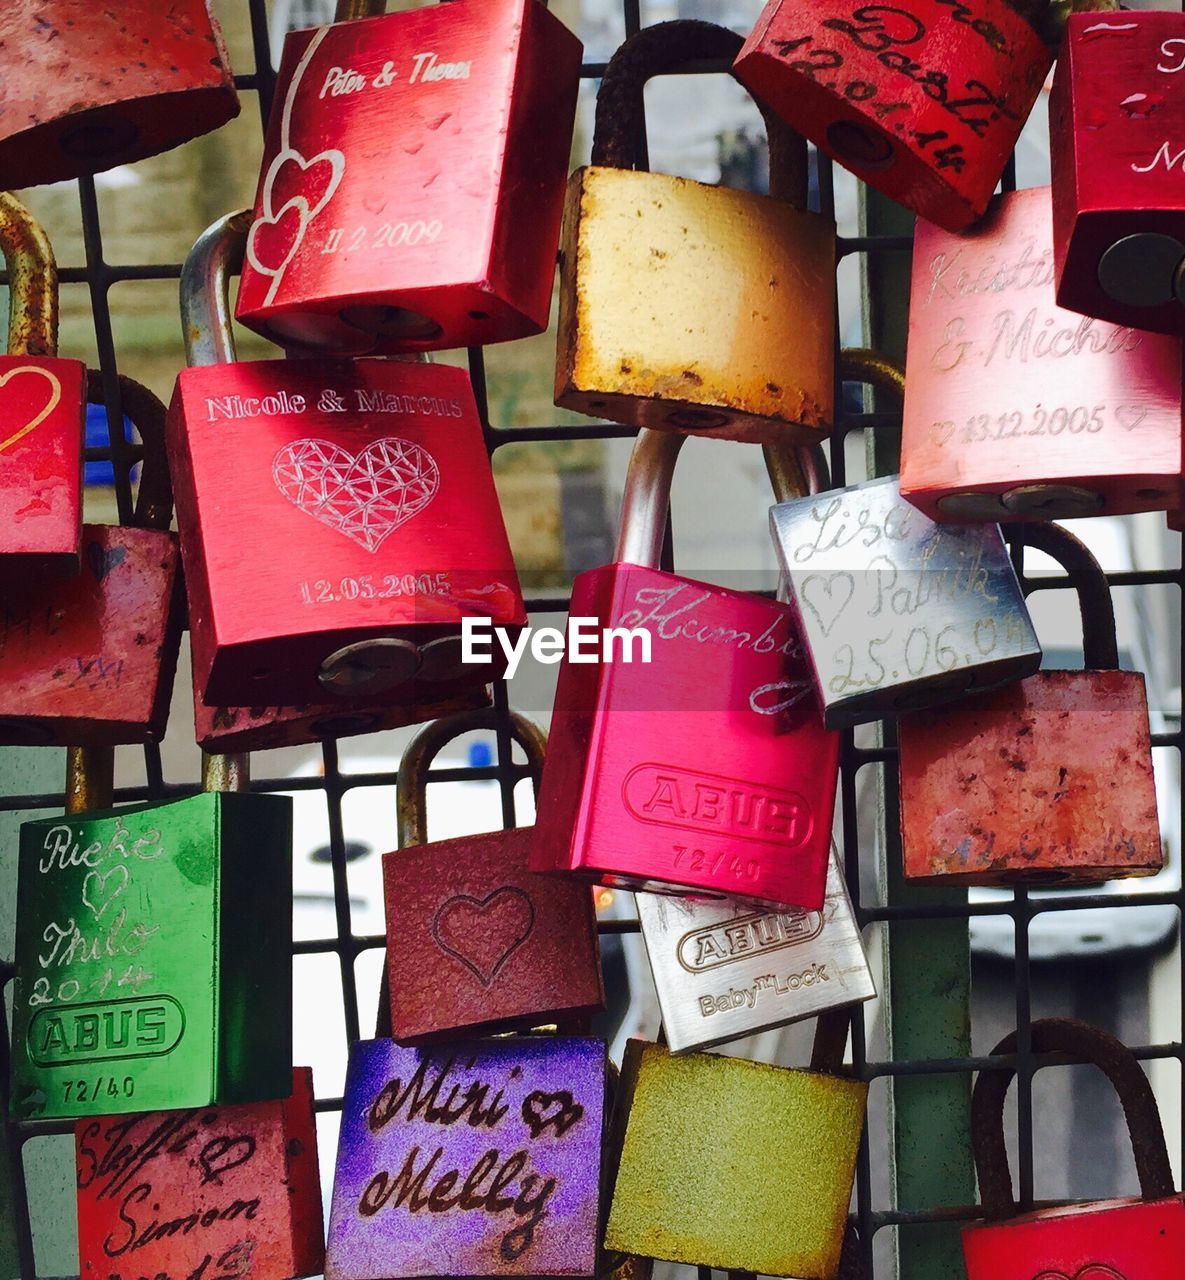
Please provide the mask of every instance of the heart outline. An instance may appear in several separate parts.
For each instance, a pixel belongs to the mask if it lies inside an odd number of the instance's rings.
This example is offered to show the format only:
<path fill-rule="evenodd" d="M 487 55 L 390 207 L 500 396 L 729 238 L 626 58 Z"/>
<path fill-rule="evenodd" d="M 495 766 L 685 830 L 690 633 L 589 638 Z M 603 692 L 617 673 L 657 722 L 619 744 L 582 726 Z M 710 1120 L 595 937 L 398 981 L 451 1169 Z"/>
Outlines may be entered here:
<path fill-rule="evenodd" d="M 583 1105 L 575 1101 L 571 1092 L 567 1090 L 554 1091 L 534 1090 L 526 1095 L 521 1106 L 521 1114 L 530 1131 L 532 1139 L 536 1140 L 549 1128 L 554 1128 L 556 1137 L 561 1136 L 585 1115 Z"/>
<path fill-rule="evenodd" d="M 1115 411 L 1116 419 L 1124 430 L 1129 433 L 1141 425 L 1147 415 L 1147 409 L 1142 406 L 1133 404 L 1117 405 Z"/>
<path fill-rule="evenodd" d="M 814 615 L 818 622 L 824 637 L 828 637 L 838 619 L 853 599 L 855 592 L 854 576 L 848 572 L 835 570 L 825 573 L 812 573 L 803 578 L 798 588 L 799 597 Z M 841 583 L 846 583 L 847 593 L 840 604 L 836 606 L 828 619 L 808 594 L 811 584 L 816 582 L 825 584 L 822 590 L 829 603 L 833 602 L 835 587 Z"/>
<path fill-rule="evenodd" d="M 453 895 L 440 904 L 433 916 L 430 926 L 431 936 L 441 951 L 462 963 L 477 979 L 486 990 L 492 987 L 499 974 L 509 960 L 528 940 L 533 932 L 536 916 L 534 905 L 528 894 L 518 886 L 504 885 L 493 890 L 482 899 L 463 893 Z M 442 936 L 442 930 L 447 929 L 446 919 L 457 911 L 474 910 L 479 916 L 484 914 L 495 900 L 503 897 L 516 903 L 527 912 L 525 922 L 487 971 L 481 966 L 481 958 L 469 954 Z"/>
<path fill-rule="evenodd" d="M 130 874 L 126 866 L 118 862 L 106 872 L 90 871 L 83 880 L 81 900 L 94 914 L 96 921 L 101 920 L 104 913 L 128 888 L 130 881 Z M 92 897 L 90 888 L 92 881 L 97 883 L 100 895 L 105 889 L 108 881 L 119 872 L 123 876 L 115 889 L 111 893 L 97 901 Z"/>
<path fill-rule="evenodd" d="M 11 369 L 0 376 L 1 389 L 14 377 L 23 373 L 32 373 L 44 377 L 51 385 L 51 395 L 47 404 L 34 418 L 8 437 L 0 442 L 0 454 L 34 430 L 51 415 L 61 400 L 61 384 L 56 374 L 42 367 L 33 365 L 22 365 Z"/>

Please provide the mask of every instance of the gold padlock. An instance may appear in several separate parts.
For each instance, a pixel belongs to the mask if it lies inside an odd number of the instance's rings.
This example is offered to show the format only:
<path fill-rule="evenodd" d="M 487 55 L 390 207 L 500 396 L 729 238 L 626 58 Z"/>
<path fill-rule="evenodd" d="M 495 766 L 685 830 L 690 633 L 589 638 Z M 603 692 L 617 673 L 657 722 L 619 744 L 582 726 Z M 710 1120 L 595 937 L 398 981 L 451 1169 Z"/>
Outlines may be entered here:
<path fill-rule="evenodd" d="M 835 222 L 806 210 L 807 158 L 805 140 L 773 117 L 765 116 L 770 145 L 770 196 L 637 170 L 642 88 L 651 75 L 675 70 L 691 60 L 734 58 L 742 38 L 720 26 L 682 19 L 645 28 L 624 43 L 607 66 L 598 96 L 592 164 L 573 173 L 567 191 L 563 234 L 555 400 L 560 406 L 615 422 L 737 440 L 815 444 L 832 426 L 836 289 Z"/>

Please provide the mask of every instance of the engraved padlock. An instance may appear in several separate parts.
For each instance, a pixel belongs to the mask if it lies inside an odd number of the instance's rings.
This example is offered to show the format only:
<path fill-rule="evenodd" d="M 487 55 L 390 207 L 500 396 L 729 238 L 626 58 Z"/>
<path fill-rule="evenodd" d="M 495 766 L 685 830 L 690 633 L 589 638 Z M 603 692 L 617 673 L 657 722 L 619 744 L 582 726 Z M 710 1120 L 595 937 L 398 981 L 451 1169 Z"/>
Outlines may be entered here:
<path fill-rule="evenodd" d="M 605 1007 L 591 888 L 581 881 L 532 873 L 527 867 L 533 830 L 521 828 L 427 842 L 427 787 L 431 762 L 448 743 L 472 730 L 497 728 L 493 711 L 439 719 L 420 732 L 401 757 L 397 782 L 399 848 L 383 856 L 391 1035 L 400 1043 L 426 1043 L 460 1033 L 477 1034 L 586 1017 Z M 544 760 L 547 735 L 529 719 L 511 713 L 510 734 L 527 754 L 527 767 L 537 787 Z"/>
<path fill-rule="evenodd" d="M 602 884 L 719 896 L 818 910 L 824 899 L 838 761 L 838 735 L 824 730 L 791 609 L 776 601 L 665 572 L 659 566 L 674 468 L 684 435 L 641 431 L 627 473 L 615 563 L 585 572 L 574 580 L 569 616 L 609 631 L 610 661 L 573 663 L 570 650 L 561 664 L 530 861 L 531 870 L 572 872 Z M 650 662 L 626 661 L 639 644 Z M 782 455 L 787 486 L 796 467 Z"/>
<path fill-rule="evenodd" d="M 79 1257 L 81 1280 L 122 1280 L 125 1275 L 200 1277 L 213 1274 L 300 1277 L 321 1274 L 325 1258 L 312 1073 L 307 1066 L 292 1071 L 290 1095 L 276 1100 L 80 1120 L 75 1127 Z"/>
<path fill-rule="evenodd" d="M 500 652 L 487 663 L 462 661 L 461 620 L 476 615 L 515 634 L 525 622 L 525 611 L 468 373 L 450 366 L 385 360 L 235 362 L 226 290 L 246 242 L 246 213 L 217 221 L 195 244 L 182 271 L 182 310 L 190 366 L 179 374 L 168 423 L 196 673 L 203 701 L 212 706 L 305 705 L 340 699 L 345 707 L 434 702 L 485 687 L 506 665 Z"/>
<path fill-rule="evenodd" d="M 29 574 L 6 591 L 0 613 L 0 744 L 106 746 L 160 741 L 165 732 L 183 626 L 179 587 L 180 565 L 176 536 L 169 532 L 172 501 L 164 438 L 165 407 L 151 391 L 129 378 L 116 379 L 120 405 L 141 435 L 145 457 L 131 526 L 86 524 L 82 531 L 82 570 L 76 576 L 46 583 Z M 93 403 L 105 402 L 103 379 L 94 371 L 86 378 L 86 397 Z M 73 467 L 81 468 L 81 450 Z"/>
<path fill-rule="evenodd" d="M 372 15 L 286 36 L 236 313 L 239 320 L 288 348 L 313 348 L 345 354 L 374 354 L 486 344 L 541 333 L 547 326 L 581 65 L 581 42 L 538 0 L 463 0 L 384 15 L 382 1 L 357 7 Z"/>
<path fill-rule="evenodd" d="M 10 1110 L 19 1119 L 121 1114 L 281 1098 L 291 1092 L 292 960 L 291 885 L 291 799 L 247 792 L 245 760 L 206 756 L 202 793 L 184 799 L 111 809 L 109 752 L 71 752 L 67 815 L 23 824 L 20 831 Z M 104 779 L 87 776 L 96 756 L 106 756 Z"/>
<path fill-rule="evenodd" d="M 771 509 L 770 521 L 787 599 L 793 604 L 813 672 L 816 691 L 828 728 L 848 727 L 912 708 L 943 703 L 969 692 L 1021 679 L 1038 669 L 1042 655 L 998 525 L 938 525 L 902 499 L 895 475 L 779 504 Z M 904 380 L 901 368 L 872 351 L 847 350 L 841 358 L 841 379 L 866 381 L 901 396 Z"/>
<path fill-rule="evenodd" d="M 894 7 L 855 0 L 769 0 L 736 61 L 733 73 L 761 100 L 861 180 L 935 225 L 954 231 L 983 214 L 1045 80 L 1054 55 L 1020 6 L 1004 0 L 974 0 L 954 6 L 943 0 L 904 0 Z M 1033 17 L 1042 25 L 1044 4 Z"/>
<path fill-rule="evenodd" d="M 0 47 L 4 52 L 5 74 L 0 80 L 0 169 L 8 186 L 20 188 L 93 174 L 161 153 L 220 127 L 239 114 L 240 106 L 221 33 L 207 0 L 170 0 L 167 6 L 142 0 L 99 6 L 88 0 L 8 0 L 0 13 Z"/>
<path fill-rule="evenodd" d="M 672 1053 L 707 1048 L 875 997 L 876 992 L 837 850 L 831 849 L 825 899 L 821 910 L 762 912 L 743 905 L 703 902 L 666 895 L 637 894 L 636 907 L 659 1002 L 666 1042 Z"/>
<path fill-rule="evenodd" d="M 690 59 L 731 58 L 742 43 L 732 31 L 699 21 L 680 20 L 644 28 L 621 45 L 605 71 L 598 96 L 592 163 L 571 175 L 565 209 L 555 396 L 557 405 L 617 422 L 739 440 L 813 442 L 829 432 L 833 416 L 836 242 L 834 221 L 808 210 L 806 141 L 769 115 L 770 192 L 768 196 L 645 171 L 638 151 L 643 86 L 651 75 L 675 69 Z"/>
<path fill-rule="evenodd" d="M 1178 12 L 1128 10 L 1112 15 L 1077 13 L 1069 17 L 1051 91 L 1049 113 L 1054 249 L 1058 306 L 1133 328 L 1175 333 L 1185 332 L 1185 205 L 1180 168 L 1185 152 L 1180 140 L 1185 127 L 1185 16 Z"/>
<path fill-rule="evenodd" d="M 326 1253 L 326 1280 L 410 1280 L 414 1277 L 589 1276 L 596 1274 L 599 1242 L 599 1189 L 606 1080 L 605 1043 L 589 1037 L 542 1035 L 459 1040 L 433 1048 L 403 1047 L 388 1039 L 362 1040 L 350 1046 Z"/>
<path fill-rule="evenodd" d="M 58 358 L 58 272 L 53 250 L 44 230 L 15 197 L 4 191 L 0 195 L 0 244 L 9 281 L 9 319 L 7 355 L 0 356 L 0 530 L 0 582 L 21 585 L 77 574 L 81 568 L 82 478 L 87 373 L 82 361 Z"/>
<path fill-rule="evenodd" d="M 1034 188 L 997 196 L 985 218 L 965 234 L 953 235 L 919 221 L 914 244 L 901 467 L 901 494 L 933 519 L 991 521 L 1052 519 L 1161 510 L 1181 505 L 1182 352 L 1180 339 L 1117 326 L 1060 309 L 1055 303 L 1050 189 Z"/>
<path fill-rule="evenodd" d="M 1061 1277 L 1094 1280 L 1169 1280 L 1179 1271 L 1185 1246 L 1185 1198 L 1175 1190 L 1172 1168 L 1154 1091 L 1137 1057 L 1110 1034 L 1077 1019 L 1048 1018 L 1031 1023 L 1031 1050 L 1040 1054 L 1057 1053 L 1099 1067 L 1117 1091 L 1128 1128 L 1141 1192 L 1140 1197 L 1063 1205 L 1020 1213 L 1014 1200 L 1004 1133 L 1004 1100 L 1015 1071 L 1008 1068 L 980 1071 L 972 1096 L 971 1129 L 976 1168 L 986 1223 L 967 1224 L 961 1233 L 968 1280 L 1057 1280 Z M 992 1057 L 1017 1054 L 1019 1037 L 1014 1031 L 994 1047 Z"/>
<path fill-rule="evenodd" d="M 1022 527 L 1023 540 L 1059 561 L 1078 594 L 1083 617 L 1085 671 L 1043 670 L 1015 684 L 944 707 L 941 716 L 913 713 L 898 720 L 902 845 L 905 878 L 922 882 L 980 885 L 1097 881 L 1155 874 L 1163 865 L 1144 674 L 1119 670 L 1113 607 L 1105 577 L 1087 548 L 1058 525 L 1033 524 Z"/>

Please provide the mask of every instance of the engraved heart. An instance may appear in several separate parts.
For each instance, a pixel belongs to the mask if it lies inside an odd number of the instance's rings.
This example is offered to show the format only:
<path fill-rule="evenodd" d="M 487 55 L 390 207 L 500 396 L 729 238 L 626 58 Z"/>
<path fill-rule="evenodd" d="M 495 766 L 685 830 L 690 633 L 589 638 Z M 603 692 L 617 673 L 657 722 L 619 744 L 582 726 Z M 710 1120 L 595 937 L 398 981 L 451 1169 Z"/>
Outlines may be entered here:
<path fill-rule="evenodd" d="M 246 252 L 249 260 L 256 271 L 278 279 L 295 253 L 302 239 L 308 218 L 308 205 L 302 197 L 296 196 L 284 204 L 274 216 L 261 215 L 252 225 L 248 234 Z"/>
<path fill-rule="evenodd" d="M 479 899 L 465 894 L 455 895 L 441 904 L 431 921 L 431 933 L 440 949 L 465 965 L 486 989 L 491 986 L 508 960 L 526 941 L 533 930 L 535 911 L 529 896 L 518 887 L 504 886 Z"/>
<path fill-rule="evenodd" d="M 127 552 L 125 547 L 116 547 L 105 549 L 97 542 L 91 542 L 87 544 L 85 553 L 87 561 L 97 581 L 102 582 L 106 575 L 125 560 Z"/>
<path fill-rule="evenodd" d="M 854 580 L 851 574 L 844 572 L 833 572 L 824 574 L 811 574 L 803 580 L 800 589 L 801 597 L 818 621 L 824 636 L 829 635 L 835 623 L 851 601 L 854 594 Z"/>
<path fill-rule="evenodd" d="M 8 385 L 11 380 L 22 375 L 34 375 L 44 380 L 47 385 L 44 403 L 15 431 L 0 442 L 0 454 L 34 430 L 49 417 L 60 401 L 61 397 L 61 384 L 56 374 L 39 366 L 21 365 L 10 369 L 0 376 L 0 388 Z M 27 404 L 24 412 L 28 413 Z"/>
<path fill-rule="evenodd" d="M 1124 430 L 1130 432 L 1140 425 L 1147 414 L 1147 408 L 1137 405 L 1118 405 L 1115 411 L 1116 419 Z"/>
<path fill-rule="evenodd" d="M 299 509 L 353 540 L 369 552 L 376 552 L 387 537 L 429 505 L 440 487 L 440 471 L 435 459 L 421 446 L 398 437 L 376 439 L 355 455 L 330 440 L 302 439 L 285 444 L 273 457 L 272 476 L 279 491 Z"/>
<path fill-rule="evenodd" d="M 81 895 L 83 904 L 91 909 L 96 919 L 100 920 L 109 906 L 124 893 L 128 886 L 130 877 L 127 867 L 122 864 L 117 864 L 104 873 L 92 871 L 85 876 Z"/>
<path fill-rule="evenodd" d="M 929 434 L 933 443 L 940 447 L 949 441 L 955 430 L 955 423 L 950 419 L 932 423 L 929 429 Z"/>
<path fill-rule="evenodd" d="M 556 1136 L 560 1137 L 584 1115 L 583 1105 L 575 1102 L 570 1091 L 562 1090 L 551 1093 L 534 1090 L 523 1099 L 521 1111 L 533 1139 L 538 1139 L 549 1127 L 554 1128 Z"/>
<path fill-rule="evenodd" d="M 1105 1264 L 1089 1263 L 1082 1267 L 1071 1276 L 1064 1272 L 1052 1269 L 1043 1271 L 1034 1277 L 1033 1280 L 1126 1280 L 1125 1276 L 1117 1270 Z"/>

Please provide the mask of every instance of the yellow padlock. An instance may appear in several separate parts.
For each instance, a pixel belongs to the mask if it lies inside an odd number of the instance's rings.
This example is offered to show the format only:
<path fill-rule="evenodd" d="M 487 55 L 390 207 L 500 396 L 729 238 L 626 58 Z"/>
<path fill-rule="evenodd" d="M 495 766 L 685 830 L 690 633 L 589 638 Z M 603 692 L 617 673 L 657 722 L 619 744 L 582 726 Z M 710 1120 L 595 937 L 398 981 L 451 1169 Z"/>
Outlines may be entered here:
<path fill-rule="evenodd" d="M 636 170 L 642 91 L 647 78 L 699 59 L 734 59 L 742 39 L 723 27 L 683 19 L 647 27 L 624 42 L 607 66 L 598 96 L 592 162 L 569 179 L 564 218 L 555 399 L 559 406 L 620 423 L 737 440 L 814 444 L 831 430 L 833 412 L 836 235 L 834 221 L 806 210 L 807 160 L 805 140 L 773 117 L 765 116 L 770 145 L 770 196 Z"/>

